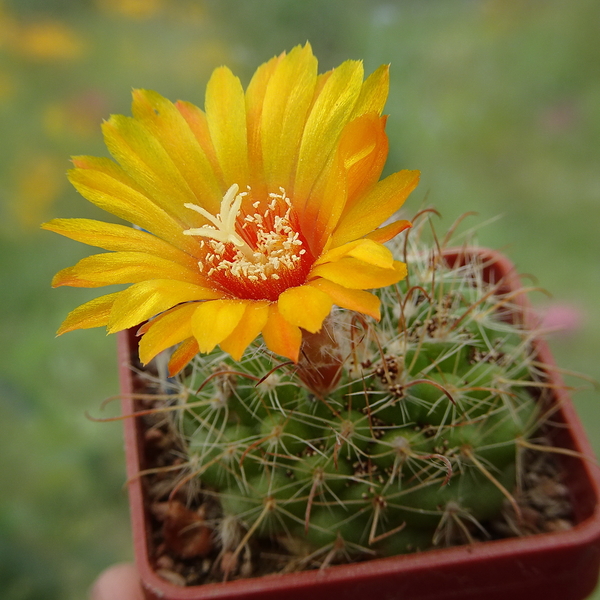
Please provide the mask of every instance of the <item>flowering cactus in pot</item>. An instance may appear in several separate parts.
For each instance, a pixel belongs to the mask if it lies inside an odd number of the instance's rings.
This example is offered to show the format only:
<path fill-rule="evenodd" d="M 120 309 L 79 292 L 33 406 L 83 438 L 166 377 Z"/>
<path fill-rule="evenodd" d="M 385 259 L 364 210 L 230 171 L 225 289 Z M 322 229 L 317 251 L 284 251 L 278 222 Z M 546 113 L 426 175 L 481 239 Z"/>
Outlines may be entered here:
<path fill-rule="evenodd" d="M 388 151 L 382 112 L 387 95 L 388 69 L 382 66 L 364 81 L 361 63 L 350 61 L 321 76 L 309 45 L 271 59 L 259 68 L 245 91 L 228 69 L 217 69 L 207 87 L 205 112 L 186 102 L 171 103 L 152 91 L 134 91 L 133 118 L 114 116 L 103 126 L 107 145 L 117 162 L 78 156 L 70 178 L 88 200 L 135 224 L 136 228 L 81 219 L 54 219 L 45 228 L 113 252 L 91 256 L 57 274 L 53 284 L 90 287 L 119 283 L 131 286 L 80 306 L 68 316 L 60 331 L 99 326 L 120 332 L 128 364 L 124 395 L 128 432 L 137 464 L 129 470 L 132 498 L 146 506 L 133 527 L 154 532 L 139 548 L 149 564 L 143 568 L 148 597 L 211 597 L 276 598 L 292 582 L 300 594 L 361 596 L 361 586 L 387 593 L 402 580 L 414 598 L 434 597 L 421 576 L 407 576 L 391 557 L 436 555 L 442 574 L 453 565 L 452 550 L 490 545 L 499 549 L 498 572 L 504 578 L 512 567 L 499 537 L 567 534 L 593 517 L 599 481 L 585 465 L 576 468 L 587 476 L 585 507 L 572 496 L 563 462 L 590 451 L 587 445 L 568 441 L 559 447 L 555 421 L 575 427 L 565 416 L 562 385 L 537 338 L 535 324 L 514 274 L 496 255 L 463 245 L 451 249 L 450 238 L 427 240 L 428 215 L 390 221 L 419 180 L 416 171 L 401 171 L 379 180 Z M 571 598 L 581 598 L 598 572 L 598 559 L 579 573 Z M 594 532 L 581 547 L 598 549 L 599 523 L 593 520 Z M 133 332 L 139 337 L 139 364 L 129 351 Z M 540 486 L 547 487 L 551 501 L 536 502 Z M 360 586 L 342 579 L 350 570 L 359 574 Z M 462 597 L 480 597 L 482 587 L 462 590 Z M 529 594 L 535 578 L 530 577 L 523 589 Z M 452 597 L 443 587 L 436 597 Z M 467 572 L 454 564 L 455 575 Z"/>

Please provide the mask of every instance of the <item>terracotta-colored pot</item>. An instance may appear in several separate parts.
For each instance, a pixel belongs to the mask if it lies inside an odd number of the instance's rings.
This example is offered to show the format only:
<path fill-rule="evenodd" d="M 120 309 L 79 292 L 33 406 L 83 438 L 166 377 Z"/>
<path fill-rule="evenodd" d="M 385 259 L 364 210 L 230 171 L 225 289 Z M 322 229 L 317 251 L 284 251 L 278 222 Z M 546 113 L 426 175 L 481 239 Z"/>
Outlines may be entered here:
<path fill-rule="evenodd" d="M 129 494 L 136 561 L 148 600 L 335 600 L 376 600 L 528 600 L 542 598 L 546 600 L 582 600 L 590 594 L 597 583 L 600 565 L 600 470 L 593 461 L 558 454 L 565 471 L 576 524 L 569 530 L 472 544 L 346 565 L 333 566 L 321 571 L 309 571 L 188 587 L 177 586 L 159 577 L 153 569 L 148 510 L 145 504 L 143 480 L 138 475 L 144 467 L 143 433 L 141 419 L 127 417 L 124 421 Z M 553 444 L 592 459 L 593 453 L 571 401 L 557 372 L 547 345 L 543 340 L 534 340 L 539 361 L 549 365 L 548 376 L 552 384 L 557 410 L 553 417 Z M 131 356 L 137 356 L 137 342 L 133 331 L 119 333 L 119 361 L 123 415 L 132 415 L 136 408 L 131 394 L 140 389 L 129 364 Z M 484 274 L 488 280 L 504 282 L 504 291 L 521 288 L 512 265 L 502 256 L 492 251 L 478 249 L 465 252 L 479 252 L 487 266 Z M 523 310 L 525 320 L 531 317 L 531 310 L 523 294 L 514 298 Z M 462 250 L 445 253 L 450 261 L 461 260 Z"/>

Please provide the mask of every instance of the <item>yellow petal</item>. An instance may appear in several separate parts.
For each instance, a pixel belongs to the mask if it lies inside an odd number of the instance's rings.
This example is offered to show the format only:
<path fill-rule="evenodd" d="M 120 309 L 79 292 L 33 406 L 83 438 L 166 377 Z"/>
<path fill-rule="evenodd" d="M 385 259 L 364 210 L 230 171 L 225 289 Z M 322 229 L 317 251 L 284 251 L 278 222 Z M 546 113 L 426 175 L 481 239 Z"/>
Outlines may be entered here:
<path fill-rule="evenodd" d="M 394 262 L 393 256 L 390 250 L 383 245 L 366 238 L 362 238 L 330 250 L 321 256 L 315 263 L 316 265 L 335 262 L 344 257 L 352 257 L 371 265 L 387 269 L 391 268 Z"/>
<path fill-rule="evenodd" d="M 173 164 L 194 194 L 196 203 L 213 213 L 218 212 L 219 204 L 222 194 L 222 189 L 216 177 L 209 159 L 197 140 L 189 126 L 178 109 L 169 101 L 156 92 L 148 90 L 134 90 L 132 110 L 134 116 L 148 131 L 157 141 L 167 153 Z"/>
<path fill-rule="evenodd" d="M 331 311 L 333 301 L 328 295 L 309 285 L 306 285 L 287 289 L 279 296 L 278 305 L 279 312 L 284 319 L 293 325 L 300 327 L 312 333 L 319 331 L 321 329 L 323 321 Z"/>
<path fill-rule="evenodd" d="M 336 228 L 342 215 L 359 200 L 366 190 L 373 186 L 379 178 L 387 157 L 388 145 L 384 129 L 384 120 L 372 112 L 362 116 L 347 124 L 343 129 L 335 155 L 323 170 L 318 181 L 312 189 L 301 214 L 300 223 L 313 255 L 319 255 L 327 239 Z"/>
<path fill-rule="evenodd" d="M 380 319 L 380 299 L 372 293 L 361 290 L 349 289 L 325 279 L 320 278 L 310 282 L 310 285 L 329 295 L 332 299 L 334 304 L 342 308 L 368 315 L 378 320 Z"/>
<path fill-rule="evenodd" d="M 41 225 L 42 228 L 59 234 L 74 240 L 111 251 L 137 251 L 156 255 L 166 259 L 175 261 L 193 268 L 197 263 L 196 259 L 183 252 L 161 239 L 144 231 L 122 225 L 82 218 L 54 219 Z"/>
<path fill-rule="evenodd" d="M 188 102 L 182 101 L 178 101 L 174 104 L 187 123 L 194 135 L 198 143 L 205 154 L 222 189 L 226 189 L 226 186 L 221 167 L 219 163 L 213 143 L 211 138 L 206 115 L 200 108 Z"/>
<path fill-rule="evenodd" d="M 115 301 L 121 292 L 117 292 L 96 298 L 78 307 L 70 312 L 58 330 L 57 335 L 78 329 L 83 329 L 103 326 L 107 325 L 111 309 Z"/>
<path fill-rule="evenodd" d="M 269 312 L 269 302 L 249 302 L 246 306 L 244 314 L 237 326 L 229 336 L 220 343 L 221 349 L 230 354 L 234 360 L 239 361 L 247 347 L 256 339 L 261 332 L 267 321 Z"/>
<path fill-rule="evenodd" d="M 383 244 L 393 238 L 400 233 L 408 228 L 412 227 L 412 222 L 405 220 L 397 220 L 385 226 L 375 230 L 365 236 L 365 239 L 369 239 Z"/>
<path fill-rule="evenodd" d="M 113 306 L 108 325 L 109 334 L 137 325 L 178 304 L 192 301 L 209 300 L 220 298 L 222 294 L 213 290 L 185 282 L 165 279 L 157 279 L 134 284 L 122 291 Z"/>
<path fill-rule="evenodd" d="M 58 273 L 54 278 L 52 283 L 53 287 L 63 286 L 84 287 L 97 287 L 97 285 L 105 285 L 135 283 L 150 279 L 171 279 L 188 282 L 194 284 L 205 284 L 196 269 L 192 269 L 180 264 L 155 255 L 138 252 L 115 252 L 94 255 L 84 258 L 75 265 Z"/>
<path fill-rule="evenodd" d="M 316 267 L 311 271 L 311 278 L 322 277 L 350 289 L 369 289 L 382 287 L 396 283 L 406 277 L 406 264 L 394 260 L 393 268 L 385 269 L 367 264 L 357 259 L 350 257 L 345 257 L 334 263 L 323 264 Z"/>
<path fill-rule="evenodd" d="M 353 118 L 357 117 L 363 114 L 374 112 L 381 115 L 386 102 L 389 90 L 389 65 L 382 65 L 367 78 L 362 86 L 360 94 L 353 112 Z"/>
<path fill-rule="evenodd" d="M 345 211 L 349 210 L 363 194 L 379 180 L 388 154 L 388 140 L 385 131 L 385 119 L 377 116 L 376 113 L 368 113 L 348 123 L 341 136 L 338 150 L 339 158 L 342 162 L 346 173 L 348 192 L 348 200 L 345 206 Z"/>
<path fill-rule="evenodd" d="M 332 236 L 332 242 L 335 247 L 364 236 L 372 231 L 397 211 L 417 185 L 419 178 L 419 172 L 404 170 L 389 176 L 377 184 L 346 213 L 342 217 L 338 226 Z"/>
<path fill-rule="evenodd" d="M 199 352 L 198 342 L 192 336 L 183 341 L 178 348 L 174 351 L 168 364 L 169 374 L 172 378 L 176 375 L 187 366 L 187 365 Z"/>
<path fill-rule="evenodd" d="M 68 267 L 63 269 L 54 275 L 51 284 L 53 288 L 64 286 L 87 288 L 91 288 L 102 287 L 108 284 L 104 283 L 106 282 L 86 280 L 76 274 L 75 267 Z"/>
<path fill-rule="evenodd" d="M 271 304 L 269 308 L 269 317 L 262 331 L 263 339 L 268 348 L 273 352 L 297 362 L 302 339 L 302 334 L 300 328 L 288 322 L 280 313 L 276 304 Z"/>
<path fill-rule="evenodd" d="M 315 256 L 319 256 L 336 225 L 344 209 L 347 198 L 347 183 L 346 172 L 341 161 L 336 157 L 323 171 L 320 178 L 312 189 L 299 219 L 300 227 L 309 246 L 311 253 Z"/>
<path fill-rule="evenodd" d="M 299 151 L 296 175 L 292 199 L 297 210 L 301 212 L 306 199 L 337 145 L 339 137 L 353 110 L 360 92 L 363 75 L 362 63 L 355 61 L 346 61 L 330 73 L 314 102 L 307 120 Z"/>
<path fill-rule="evenodd" d="M 317 61 L 312 52 L 311 48 L 308 44 L 303 47 L 297 46 L 278 62 L 264 92 L 261 120 L 261 139 L 266 183 L 268 188 L 275 191 L 280 187 L 290 190 L 297 153 L 313 98 L 317 77 Z"/>
<path fill-rule="evenodd" d="M 262 128 L 262 116 L 264 99 L 267 87 L 278 64 L 284 58 L 285 53 L 273 58 L 259 67 L 253 75 L 246 91 L 247 138 L 249 158 L 249 167 L 252 180 L 252 188 L 258 198 L 265 197 L 268 193 L 264 176 L 263 161 L 262 138 L 261 132 Z"/>
<path fill-rule="evenodd" d="M 223 299 L 201 303 L 195 310 L 191 320 L 192 331 L 201 352 L 208 353 L 229 336 L 239 323 L 245 311 L 247 301 Z"/>
<path fill-rule="evenodd" d="M 144 334 L 140 340 L 139 345 L 139 356 L 142 363 L 147 364 L 151 360 L 160 352 L 192 336 L 191 318 L 198 305 L 197 303 L 188 303 L 174 308 L 160 315 L 155 319 L 147 323 L 143 330 Z"/>
<path fill-rule="evenodd" d="M 159 206 L 138 189 L 136 184 L 114 163 L 108 159 L 95 159 L 91 157 L 77 157 L 73 159 L 76 168 L 69 171 L 69 179 L 80 194 L 94 204 L 120 218 L 130 222 L 152 233 L 182 250 L 192 254 L 196 251 L 198 244 L 183 233 L 184 226 L 168 212 Z"/>
<path fill-rule="evenodd" d="M 208 125 L 218 160 L 222 168 L 227 187 L 234 183 L 238 184 L 242 190 L 250 183 L 249 176 L 246 119 L 244 92 L 239 79 L 226 67 L 220 67 L 214 71 L 207 85 L 205 107 Z"/>
<path fill-rule="evenodd" d="M 71 161 L 77 169 L 96 171 L 105 175 L 112 179 L 129 187 L 140 193 L 144 193 L 143 189 L 137 184 L 135 180 L 128 175 L 118 164 L 109 158 L 103 157 L 97 157 L 80 155 L 71 157 Z"/>
<path fill-rule="evenodd" d="M 113 115 L 102 126 L 106 146 L 123 169 L 145 192 L 154 202 L 182 222 L 194 226 L 201 223 L 184 204 L 196 202 L 196 197 L 168 154 L 155 137 L 136 119 L 119 115 Z"/>

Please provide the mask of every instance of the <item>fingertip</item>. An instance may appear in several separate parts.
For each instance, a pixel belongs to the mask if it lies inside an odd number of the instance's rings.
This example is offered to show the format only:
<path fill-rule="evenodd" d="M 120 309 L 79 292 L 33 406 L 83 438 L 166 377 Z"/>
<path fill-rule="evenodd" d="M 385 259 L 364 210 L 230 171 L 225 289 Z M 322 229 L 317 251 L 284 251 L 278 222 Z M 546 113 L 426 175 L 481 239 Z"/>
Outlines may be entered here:
<path fill-rule="evenodd" d="M 134 565 L 129 563 L 122 563 L 110 567 L 101 573 L 93 585 L 90 594 L 90 600 L 144 600 L 144 595 L 142 590 L 138 573 Z"/>

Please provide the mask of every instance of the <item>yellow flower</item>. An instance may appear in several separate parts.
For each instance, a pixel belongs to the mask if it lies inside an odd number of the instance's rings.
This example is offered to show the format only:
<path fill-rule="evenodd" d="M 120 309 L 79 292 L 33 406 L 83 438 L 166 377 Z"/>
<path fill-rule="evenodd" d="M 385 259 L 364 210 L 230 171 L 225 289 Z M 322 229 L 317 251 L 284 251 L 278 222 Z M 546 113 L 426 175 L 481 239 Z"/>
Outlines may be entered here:
<path fill-rule="evenodd" d="M 106 143 L 115 160 L 76 156 L 69 180 L 91 202 L 133 224 L 135 228 L 85 219 L 54 219 L 42 227 L 111 252 L 91 256 L 55 275 L 53 286 L 98 287 L 113 284 L 131 284 L 128 288 L 94 299 L 71 312 L 57 333 L 106 325 L 110 334 L 145 322 L 141 329 L 140 358 L 145 363 L 166 348 L 180 343 L 170 362 L 171 373 L 179 372 L 197 352 L 210 352 L 218 345 L 237 360 L 260 333 L 268 349 L 297 362 L 303 331 L 317 332 L 334 304 L 379 319 L 379 298 L 365 290 L 394 284 L 406 276 L 406 265 L 397 261 L 383 244 L 411 224 L 401 220 L 379 226 L 395 213 L 418 183 L 418 171 L 401 171 L 379 181 L 388 150 L 382 113 L 388 90 L 388 67 L 382 66 L 363 82 L 362 62 L 349 61 L 320 76 L 309 44 L 276 57 L 259 67 L 245 92 L 239 80 L 225 66 L 215 70 L 206 88 L 205 112 L 186 102 L 171 103 L 153 91 L 136 90 L 133 95 L 133 118 L 113 116 L 103 126 Z"/>
<path fill-rule="evenodd" d="M 50 20 L 44 20 L 38 22 L 28 23 L 17 26 L 10 32 L 10 47 L 18 54 L 32 60 L 41 61 L 67 61 L 80 59 L 85 54 L 86 43 L 83 37 L 63 23 Z"/>

